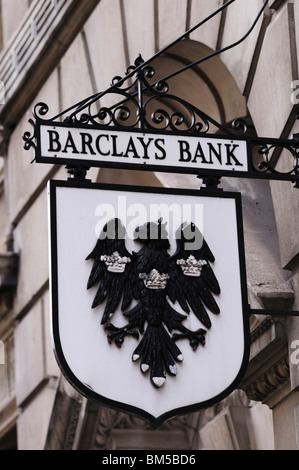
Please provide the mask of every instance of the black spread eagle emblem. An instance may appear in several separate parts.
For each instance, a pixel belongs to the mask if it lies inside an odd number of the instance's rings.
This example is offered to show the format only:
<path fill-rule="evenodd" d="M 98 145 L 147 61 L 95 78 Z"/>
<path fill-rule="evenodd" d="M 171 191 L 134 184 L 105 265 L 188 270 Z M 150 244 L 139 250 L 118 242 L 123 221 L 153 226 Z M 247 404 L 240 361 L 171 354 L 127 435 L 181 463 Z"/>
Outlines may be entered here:
<path fill-rule="evenodd" d="M 218 315 L 221 311 L 213 295 L 220 295 L 219 284 L 210 264 L 216 261 L 207 243 L 194 223 L 183 223 L 176 232 L 176 250 L 174 254 L 169 254 L 170 243 L 165 225 L 161 218 L 156 222 L 149 222 L 135 229 L 134 240 L 142 246 L 139 251 L 130 253 L 126 247 L 126 229 L 120 219 L 114 218 L 105 225 L 93 249 L 85 260 L 93 259 L 93 263 L 87 285 L 88 289 L 98 284 L 92 308 L 106 302 L 101 322 L 107 331 L 108 342 L 121 346 L 128 335 L 140 340 L 132 355 L 133 362 L 139 361 L 142 373 L 149 372 L 152 383 L 157 389 L 164 384 L 167 374 L 176 375 L 178 371 L 177 363 L 183 361 L 183 355 L 177 344 L 178 340 L 188 339 L 191 346 L 195 351 L 200 343 L 204 347 L 207 330 L 212 326 L 208 311 Z M 182 324 L 191 311 L 206 329 L 200 328 L 193 332 Z M 119 306 L 127 322 L 124 326 L 118 327 L 111 323 L 111 318 Z M 174 307 L 177 301 L 185 314 L 176 311 Z"/>

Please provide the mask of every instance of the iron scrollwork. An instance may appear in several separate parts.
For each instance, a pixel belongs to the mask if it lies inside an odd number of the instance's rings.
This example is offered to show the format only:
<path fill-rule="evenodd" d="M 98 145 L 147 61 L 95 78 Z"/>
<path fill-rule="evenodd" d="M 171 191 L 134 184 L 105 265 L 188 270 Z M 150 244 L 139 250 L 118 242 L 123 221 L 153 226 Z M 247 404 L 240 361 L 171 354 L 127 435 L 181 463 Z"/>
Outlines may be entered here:
<path fill-rule="evenodd" d="M 43 119 L 41 117 L 46 115 L 48 113 L 49 109 L 48 105 L 42 102 L 39 102 L 34 106 L 33 111 L 33 115 L 35 119 L 35 122 L 34 120 L 30 118 L 28 122 L 30 123 L 33 129 L 32 132 L 28 131 L 25 132 L 22 137 L 24 142 L 24 149 L 27 150 L 34 149 L 32 150 L 36 151 L 36 121 Z M 33 158 L 32 162 L 35 160 Z"/>
<path fill-rule="evenodd" d="M 36 139 L 36 127 L 35 122 L 31 119 L 29 119 L 29 123 L 31 124 L 33 128 L 33 132 L 26 131 L 23 135 L 23 139 L 25 143 L 24 145 L 24 149 L 27 150 L 31 149 L 31 148 L 35 149 L 36 147 L 35 141 Z"/>
<path fill-rule="evenodd" d="M 229 130 L 187 101 L 169 93 L 169 84 L 163 80 L 159 80 L 153 83 L 148 82 L 155 76 L 155 69 L 148 65 L 142 68 L 143 59 L 139 56 L 136 60 L 134 66 L 129 66 L 126 71 L 126 77 L 122 78 L 117 76 L 112 79 L 111 86 L 106 91 L 98 93 L 78 103 L 64 111 L 49 119 L 44 117 L 50 112 L 47 104 L 40 102 L 35 105 L 33 113 L 36 120 L 54 122 L 59 120 L 71 124 L 82 124 L 94 126 L 112 126 L 125 129 L 136 128 L 143 130 L 157 130 L 181 132 L 189 132 L 195 135 L 201 135 L 208 134 L 212 125 L 229 137 L 246 135 L 247 125 L 245 121 L 241 119 L 235 120 L 232 125 L 232 130 Z M 101 100 L 110 95 L 115 95 L 118 99 L 115 105 L 109 106 L 96 106 Z M 27 148 L 34 137 L 27 132 L 22 136 Z M 131 75 L 134 70 L 138 70 L 135 78 L 128 86 L 124 86 L 127 77 Z"/>
<path fill-rule="evenodd" d="M 254 165 L 254 171 L 262 175 L 265 174 L 276 176 L 280 179 L 289 179 L 293 180 L 295 187 L 299 187 L 299 142 L 298 135 L 294 134 L 292 141 L 275 140 L 271 141 L 270 139 L 264 142 L 263 140 L 254 140 L 250 143 L 251 147 L 251 151 L 257 160 L 257 161 Z"/>
<path fill-rule="evenodd" d="M 47 118 L 49 108 L 47 104 L 40 102 L 35 105 L 33 115 L 36 121 L 28 120 L 33 127 L 33 133 L 25 132 L 23 136 L 25 150 L 32 148 L 36 151 L 36 123 L 47 123 L 54 124 L 61 121 L 71 128 L 77 125 L 100 129 L 110 129 L 131 131 L 136 130 L 151 132 L 163 132 L 187 135 L 198 137 L 210 136 L 220 138 L 246 140 L 250 167 L 247 172 L 231 174 L 229 176 L 284 180 L 292 181 L 295 187 L 299 187 L 299 169 L 298 165 L 299 145 L 299 134 L 295 135 L 293 139 L 287 140 L 261 138 L 248 136 L 248 125 L 244 119 L 236 119 L 228 128 L 216 121 L 204 112 L 185 100 L 169 92 L 170 88 L 167 82 L 163 79 L 154 80 L 156 72 L 154 68 L 145 63 L 140 55 L 133 64 L 127 68 L 124 77 L 116 76 L 112 79 L 110 87 L 106 90 L 91 96 L 63 111 L 51 118 Z M 293 159 L 291 165 L 287 170 L 280 164 L 282 151 Z M 214 174 L 211 168 L 199 177 L 216 176 L 220 178 L 225 175 Z M 106 107 L 103 103 L 108 96 L 110 103 L 112 96 L 114 104 Z"/>

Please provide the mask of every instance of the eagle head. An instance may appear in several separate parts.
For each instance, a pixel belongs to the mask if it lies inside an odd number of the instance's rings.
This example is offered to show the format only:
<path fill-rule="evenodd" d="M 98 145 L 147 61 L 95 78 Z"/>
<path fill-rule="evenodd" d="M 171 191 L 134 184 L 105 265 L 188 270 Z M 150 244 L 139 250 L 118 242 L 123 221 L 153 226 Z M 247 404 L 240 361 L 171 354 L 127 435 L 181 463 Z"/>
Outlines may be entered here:
<path fill-rule="evenodd" d="M 125 239 L 126 235 L 126 229 L 120 219 L 116 218 L 109 220 L 104 226 L 99 236 L 99 240 L 107 239 L 107 238 L 111 240 L 120 240 Z"/>
<path fill-rule="evenodd" d="M 161 218 L 156 222 L 147 222 L 140 226 L 136 227 L 134 233 L 134 237 L 135 241 L 141 242 L 143 244 L 147 244 L 156 245 L 160 248 L 164 248 L 166 249 L 170 247 L 170 244 L 168 238 L 168 233 L 166 229 L 167 222 L 162 223 L 163 219 Z"/>
<path fill-rule="evenodd" d="M 177 230 L 175 235 L 179 245 L 184 247 L 185 250 L 197 250 L 202 248 L 203 242 L 203 235 L 197 227 L 193 222 L 183 222 Z"/>

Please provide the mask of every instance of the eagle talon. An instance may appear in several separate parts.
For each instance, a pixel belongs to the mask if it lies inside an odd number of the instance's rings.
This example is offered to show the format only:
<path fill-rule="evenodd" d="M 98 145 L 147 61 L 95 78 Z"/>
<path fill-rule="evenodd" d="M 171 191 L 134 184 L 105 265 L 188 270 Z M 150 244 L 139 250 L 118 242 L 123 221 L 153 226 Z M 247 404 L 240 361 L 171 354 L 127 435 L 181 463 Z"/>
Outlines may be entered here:
<path fill-rule="evenodd" d="M 136 338 L 137 339 L 139 338 L 139 334 L 137 330 L 129 330 L 128 325 L 119 328 L 114 326 L 114 325 L 110 323 L 106 325 L 105 329 L 111 332 L 107 335 L 107 338 L 110 345 L 114 339 L 116 345 L 120 348 L 122 345 L 124 341 L 124 339 L 126 335 L 130 335 Z"/>
<path fill-rule="evenodd" d="M 186 338 L 189 339 L 190 346 L 191 346 L 194 351 L 196 351 L 198 347 L 199 344 L 205 345 L 205 335 L 207 332 L 206 330 L 200 329 L 194 332 L 190 330 L 186 329 L 183 333 L 175 333 L 173 334 L 172 339 L 175 341 Z"/>

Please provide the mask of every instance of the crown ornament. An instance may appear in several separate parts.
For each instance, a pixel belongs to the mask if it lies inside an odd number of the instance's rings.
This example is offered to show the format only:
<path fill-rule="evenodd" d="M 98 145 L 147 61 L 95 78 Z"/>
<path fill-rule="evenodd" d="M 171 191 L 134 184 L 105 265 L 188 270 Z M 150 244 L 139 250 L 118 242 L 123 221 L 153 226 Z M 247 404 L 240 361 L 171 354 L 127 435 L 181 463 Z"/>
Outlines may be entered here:
<path fill-rule="evenodd" d="M 151 289 L 160 290 L 165 289 L 167 284 L 167 280 L 169 279 L 169 275 L 164 273 L 160 274 L 156 269 L 152 269 L 149 274 L 144 273 L 140 273 L 139 276 L 140 279 L 143 279 L 146 288 Z"/>
<path fill-rule="evenodd" d="M 194 277 L 200 277 L 202 269 L 204 265 L 207 265 L 207 262 L 204 260 L 198 260 L 192 255 L 191 255 L 186 259 L 178 259 L 176 263 L 181 266 L 184 275 Z"/>
<path fill-rule="evenodd" d="M 121 273 L 125 272 L 126 264 L 131 262 L 130 258 L 125 256 L 121 257 L 119 253 L 116 251 L 110 255 L 102 255 L 100 259 L 105 262 L 108 271 L 111 272 L 117 273 Z"/>

